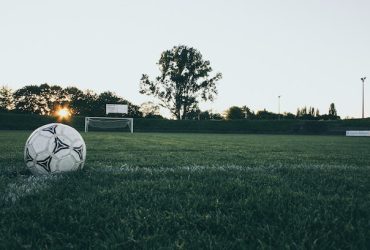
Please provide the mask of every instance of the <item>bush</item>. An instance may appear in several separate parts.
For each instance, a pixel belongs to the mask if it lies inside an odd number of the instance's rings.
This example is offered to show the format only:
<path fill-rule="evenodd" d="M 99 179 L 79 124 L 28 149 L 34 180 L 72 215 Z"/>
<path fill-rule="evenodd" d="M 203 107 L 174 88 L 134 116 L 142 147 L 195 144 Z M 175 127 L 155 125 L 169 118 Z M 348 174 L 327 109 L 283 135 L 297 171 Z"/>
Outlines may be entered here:
<path fill-rule="evenodd" d="M 360 119 L 328 121 L 315 121 L 293 120 L 246 120 L 242 119 L 236 120 L 180 120 L 150 119 L 138 118 L 134 120 L 134 131 L 139 132 L 174 132 L 229 133 L 247 133 L 270 134 L 340 134 L 344 135 L 346 130 L 370 130 L 370 119 Z M 55 117 L 24 114 L 4 113 L 0 113 L 0 129 L 5 130 L 33 130 L 42 125 L 49 123 L 56 122 Z M 84 130 L 84 117 L 75 116 L 69 121 L 65 123 L 74 127 L 79 130 Z"/>

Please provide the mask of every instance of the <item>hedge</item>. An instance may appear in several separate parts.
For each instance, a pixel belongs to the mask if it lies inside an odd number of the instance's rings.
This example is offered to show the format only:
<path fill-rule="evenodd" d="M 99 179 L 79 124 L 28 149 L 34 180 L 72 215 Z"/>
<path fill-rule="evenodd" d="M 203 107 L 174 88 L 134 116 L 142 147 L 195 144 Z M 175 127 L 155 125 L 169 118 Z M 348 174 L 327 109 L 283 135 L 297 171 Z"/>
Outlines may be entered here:
<path fill-rule="evenodd" d="M 271 134 L 321 134 L 336 135 L 345 134 L 345 130 L 370 130 L 370 119 L 355 119 L 347 120 L 325 121 L 286 120 L 184 120 L 178 121 L 176 120 L 150 119 L 139 118 L 134 120 L 134 132 L 191 132 L 195 133 L 199 132 L 204 133 L 248 133 Z M 42 125 L 49 123 L 56 122 L 54 117 L 25 114 L 5 113 L 0 113 L 0 130 L 33 130 Z M 84 117 L 75 116 L 69 121 L 65 123 L 70 125 L 81 131 L 84 129 Z"/>

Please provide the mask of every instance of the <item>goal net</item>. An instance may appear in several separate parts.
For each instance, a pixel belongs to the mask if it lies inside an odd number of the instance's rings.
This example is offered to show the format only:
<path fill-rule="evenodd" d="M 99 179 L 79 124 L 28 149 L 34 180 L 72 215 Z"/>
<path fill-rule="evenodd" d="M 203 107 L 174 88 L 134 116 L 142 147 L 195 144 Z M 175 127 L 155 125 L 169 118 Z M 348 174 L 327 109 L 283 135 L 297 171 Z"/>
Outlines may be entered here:
<path fill-rule="evenodd" d="M 107 130 L 128 128 L 132 134 L 133 132 L 133 118 L 122 118 L 102 117 L 86 117 L 85 120 L 85 132 L 89 132 L 89 128 L 97 128 L 102 130 L 107 129 Z"/>

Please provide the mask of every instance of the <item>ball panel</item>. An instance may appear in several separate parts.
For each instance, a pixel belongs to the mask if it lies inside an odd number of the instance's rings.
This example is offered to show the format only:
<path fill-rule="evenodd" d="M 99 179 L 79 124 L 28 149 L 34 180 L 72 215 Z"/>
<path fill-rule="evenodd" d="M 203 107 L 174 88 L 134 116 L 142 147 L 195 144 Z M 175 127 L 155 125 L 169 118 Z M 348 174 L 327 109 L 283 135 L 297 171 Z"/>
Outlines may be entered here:
<path fill-rule="evenodd" d="M 70 139 L 72 142 L 77 140 L 81 141 L 82 139 L 82 138 L 78 131 L 71 127 L 64 126 L 61 134 Z"/>
<path fill-rule="evenodd" d="M 34 149 L 36 154 L 40 153 L 47 150 L 49 138 L 41 135 L 37 133 L 30 139 L 29 144 L 32 145 L 33 149 Z"/>
<path fill-rule="evenodd" d="M 70 154 L 71 150 L 70 143 L 68 139 L 64 137 L 60 136 L 57 137 L 56 136 L 53 142 L 52 141 L 53 147 L 52 153 L 56 155 L 60 158 L 69 154 Z"/>
<path fill-rule="evenodd" d="M 54 173 L 59 172 L 58 164 L 57 164 L 59 160 L 58 158 L 52 157 L 52 159 L 50 163 L 50 169 L 51 173 Z"/>
<path fill-rule="evenodd" d="M 36 153 L 32 145 L 28 144 L 29 145 L 26 145 L 24 152 L 24 160 L 26 163 L 31 162 L 33 162 L 36 157 L 37 154 Z"/>
<path fill-rule="evenodd" d="M 80 162 L 81 160 L 79 155 L 75 150 L 71 150 L 70 155 L 74 158 L 76 162 Z"/>
<path fill-rule="evenodd" d="M 72 155 L 67 155 L 59 160 L 57 164 L 58 166 L 59 171 L 68 171 L 75 170 L 75 164 L 77 163 L 75 159 Z"/>
<path fill-rule="evenodd" d="M 51 158 L 51 156 L 47 151 L 43 151 L 43 152 L 38 153 L 35 158 L 36 161 L 44 160 L 46 158 L 50 156 Z"/>

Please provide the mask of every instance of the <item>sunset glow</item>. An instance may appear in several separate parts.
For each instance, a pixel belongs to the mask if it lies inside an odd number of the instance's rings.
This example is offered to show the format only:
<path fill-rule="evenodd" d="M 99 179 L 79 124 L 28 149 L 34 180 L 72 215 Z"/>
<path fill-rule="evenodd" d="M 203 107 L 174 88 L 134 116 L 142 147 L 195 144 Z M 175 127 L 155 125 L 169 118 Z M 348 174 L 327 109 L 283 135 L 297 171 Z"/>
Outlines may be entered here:
<path fill-rule="evenodd" d="M 69 109 L 67 108 L 60 108 L 56 113 L 59 119 L 68 119 L 71 115 L 71 113 Z"/>

